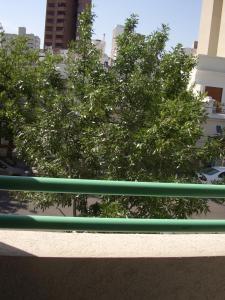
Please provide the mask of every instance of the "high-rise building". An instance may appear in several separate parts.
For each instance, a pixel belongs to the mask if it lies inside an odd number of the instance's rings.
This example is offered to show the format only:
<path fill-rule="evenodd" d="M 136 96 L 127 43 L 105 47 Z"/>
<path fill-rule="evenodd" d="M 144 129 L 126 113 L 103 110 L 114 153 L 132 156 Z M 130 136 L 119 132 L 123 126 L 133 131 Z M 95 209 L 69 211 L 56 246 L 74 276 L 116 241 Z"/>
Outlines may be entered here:
<path fill-rule="evenodd" d="M 195 42 L 195 48 L 197 48 L 197 66 L 192 72 L 190 86 L 194 86 L 194 91 L 206 95 L 204 103 L 207 113 L 207 118 L 206 123 L 203 124 L 203 137 L 201 143 L 203 144 L 207 141 L 209 136 L 214 137 L 220 135 L 225 128 L 225 0 L 202 0 L 202 8 L 198 44 Z"/>
<path fill-rule="evenodd" d="M 117 55 L 117 39 L 119 35 L 123 34 L 124 30 L 125 27 L 122 25 L 118 25 L 114 28 L 113 32 L 112 45 L 111 55 L 111 59 L 112 61 L 116 59 Z"/>
<path fill-rule="evenodd" d="M 108 68 L 109 64 L 110 57 L 109 59 L 109 57 L 105 52 L 106 47 L 105 34 L 104 35 L 103 40 L 97 39 L 92 40 L 92 42 L 95 46 L 100 52 L 100 59 L 102 64 L 107 68 Z"/>
<path fill-rule="evenodd" d="M 44 49 L 51 48 L 55 50 L 67 49 L 70 41 L 75 40 L 77 36 L 77 27 L 78 15 L 84 10 L 87 5 L 91 4 L 92 0 L 47 0 L 45 32 Z"/>
<path fill-rule="evenodd" d="M 202 9 L 201 21 L 200 26 L 200 32 L 198 50 L 198 54 L 200 54 L 212 56 L 225 57 L 225 0 L 203 0 Z"/>

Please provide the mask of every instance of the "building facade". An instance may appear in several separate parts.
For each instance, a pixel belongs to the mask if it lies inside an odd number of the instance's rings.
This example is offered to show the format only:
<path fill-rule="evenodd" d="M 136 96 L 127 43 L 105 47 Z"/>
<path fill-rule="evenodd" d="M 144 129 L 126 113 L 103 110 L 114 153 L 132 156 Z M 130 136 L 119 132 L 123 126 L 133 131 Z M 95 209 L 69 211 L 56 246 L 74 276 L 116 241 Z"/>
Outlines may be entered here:
<path fill-rule="evenodd" d="M 111 55 L 111 60 L 112 62 L 116 59 L 117 55 L 117 38 L 122 34 L 123 34 L 125 27 L 122 25 L 117 25 L 113 30 L 112 44 Z"/>
<path fill-rule="evenodd" d="M 45 29 L 45 33 L 44 48 L 46 49 L 51 48 L 56 51 L 58 50 L 67 49 L 69 45 L 70 41 L 77 39 L 77 27 L 78 15 L 84 10 L 87 5 L 91 5 L 92 0 L 47 0 L 46 16 Z"/>
<path fill-rule="evenodd" d="M 201 21 L 200 26 L 200 30 L 198 48 L 198 54 L 201 54 L 216 57 L 225 57 L 225 0 L 203 0 L 202 5 Z"/>
<path fill-rule="evenodd" d="M 106 53 L 105 54 L 106 47 L 105 34 L 103 40 L 97 39 L 92 40 L 92 42 L 95 46 L 100 52 L 100 59 L 102 64 L 107 68 L 109 65 L 109 61 L 110 59 Z"/>
<path fill-rule="evenodd" d="M 204 105 L 206 109 L 208 117 L 206 122 L 203 126 L 203 131 L 204 135 L 201 141 L 202 145 L 210 137 L 221 135 L 225 127 L 225 0 L 202 0 L 202 8 L 198 43 L 197 46 L 197 58 L 198 62 L 197 66 L 192 73 L 191 84 L 194 84 L 195 92 L 205 94 Z"/>
<path fill-rule="evenodd" d="M 23 36 L 27 38 L 27 45 L 32 49 L 40 49 L 40 38 L 37 36 L 31 33 L 32 34 L 27 34 L 26 29 L 25 27 L 19 27 L 18 30 L 18 34 L 5 33 L 5 36 L 6 42 L 11 40 L 12 39 L 16 38 L 18 36 Z"/>

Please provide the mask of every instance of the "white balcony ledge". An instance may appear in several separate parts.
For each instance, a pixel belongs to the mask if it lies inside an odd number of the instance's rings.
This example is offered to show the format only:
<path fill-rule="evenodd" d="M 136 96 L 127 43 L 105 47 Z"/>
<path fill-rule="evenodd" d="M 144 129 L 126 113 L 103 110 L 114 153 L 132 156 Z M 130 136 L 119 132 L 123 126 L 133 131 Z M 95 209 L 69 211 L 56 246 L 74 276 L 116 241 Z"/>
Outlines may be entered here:
<path fill-rule="evenodd" d="M 225 234 L 148 234 L 109 234 L 69 233 L 47 232 L 21 231 L 0 231 L 0 255 L 13 256 L 24 256 L 49 257 L 60 257 L 64 258 L 69 257 L 77 257 L 100 258 L 109 257 L 159 257 L 194 257 L 225 256 Z M 9 246 L 7 247 L 1 246 L 1 244 Z"/>

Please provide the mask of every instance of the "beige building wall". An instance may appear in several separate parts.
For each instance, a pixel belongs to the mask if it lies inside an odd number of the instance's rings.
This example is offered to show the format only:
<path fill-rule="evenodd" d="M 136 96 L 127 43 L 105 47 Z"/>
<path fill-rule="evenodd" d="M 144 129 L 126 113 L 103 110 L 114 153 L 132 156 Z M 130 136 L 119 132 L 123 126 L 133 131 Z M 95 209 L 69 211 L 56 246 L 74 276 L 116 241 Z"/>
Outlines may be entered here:
<path fill-rule="evenodd" d="M 217 56 L 217 52 L 220 32 L 221 17 L 222 13 L 223 5 L 223 0 L 203 0 L 202 9 L 199 38 L 198 53 L 198 54 L 202 54 L 212 56 Z"/>
<path fill-rule="evenodd" d="M 122 34 L 123 34 L 125 27 L 122 25 L 118 25 L 114 28 L 113 33 L 112 44 L 111 55 L 111 59 L 114 60 L 116 59 L 117 55 L 117 38 Z"/>
<path fill-rule="evenodd" d="M 222 13 L 221 18 L 220 33 L 219 37 L 218 46 L 217 56 L 221 57 L 225 57 L 225 1 L 223 1 Z"/>

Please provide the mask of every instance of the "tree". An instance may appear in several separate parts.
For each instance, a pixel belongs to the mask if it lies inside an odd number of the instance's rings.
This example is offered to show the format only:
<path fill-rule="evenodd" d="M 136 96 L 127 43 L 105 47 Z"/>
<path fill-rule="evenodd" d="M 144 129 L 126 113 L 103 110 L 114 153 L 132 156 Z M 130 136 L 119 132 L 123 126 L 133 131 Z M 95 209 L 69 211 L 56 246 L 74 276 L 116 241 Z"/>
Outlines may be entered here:
<path fill-rule="evenodd" d="M 90 8 L 80 15 L 79 39 L 72 43 L 66 63 L 68 77 L 64 82 L 64 89 L 60 89 L 52 84 L 42 87 L 37 95 L 35 109 L 32 116 L 32 122 L 25 120 L 18 130 L 12 129 L 16 133 L 15 142 L 18 153 L 24 157 L 29 164 L 37 168 L 41 176 L 47 176 L 71 178 L 126 180 L 139 181 L 166 181 L 181 182 L 190 181 L 200 162 L 204 162 L 210 153 L 211 158 L 221 152 L 220 141 L 210 141 L 201 149 L 195 146 L 202 134 L 202 125 L 206 117 L 202 104 L 202 96 L 194 94 L 192 87 L 188 88 L 190 74 L 196 62 L 194 58 L 185 54 L 180 44 L 169 52 L 165 50 L 170 28 L 165 26 L 148 36 L 141 35 L 135 32 L 138 20 L 134 14 L 126 21 L 124 33 L 118 39 L 118 57 L 108 71 L 101 65 L 100 54 L 91 42 L 93 18 Z M 40 194 L 28 194 L 42 209 L 52 204 L 70 205 L 74 202 L 74 215 L 78 210 L 83 215 L 108 216 L 186 218 L 194 213 L 208 211 L 207 203 L 199 199 L 159 199 L 128 197 L 102 197 L 101 202 L 88 206 L 87 196 Z M 50 70 L 56 77 L 54 63 L 50 63 Z M 36 61 L 35 66 L 41 65 L 46 76 L 46 66 Z"/>
<path fill-rule="evenodd" d="M 71 44 L 67 62 L 66 60 L 68 78 L 64 83 L 64 91 L 56 94 L 50 100 L 46 97 L 46 102 L 48 106 L 40 104 L 37 109 L 34 122 L 31 124 L 25 124 L 15 139 L 18 153 L 31 165 L 35 167 L 38 171 L 40 176 L 46 176 L 72 178 L 95 178 L 100 171 L 97 161 L 86 152 L 85 146 L 85 142 L 90 129 L 93 130 L 92 126 L 97 116 L 89 110 L 96 97 L 94 93 L 103 82 L 105 71 L 99 60 L 101 54 L 93 46 L 91 41 L 92 31 L 92 19 L 90 10 L 83 14 L 80 20 L 79 33 L 79 40 Z M 87 213 L 86 203 L 86 197 L 70 195 L 35 195 L 33 194 L 28 196 L 36 200 L 39 204 L 43 208 L 54 203 L 71 206 L 73 202 L 75 215 L 77 208 L 83 213 Z"/>
<path fill-rule="evenodd" d="M 196 148 L 196 144 L 202 134 L 202 124 L 205 120 L 206 115 L 202 107 L 202 96 L 194 94 L 192 89 L 188 87 L 190 74 L 196 62 L 192 57 L 185 55 L 180 44 L 169 52 L 164 51 L 168 36 L 168 29 L 165 25 L 158 31 L 146 37 L 135 32 L 137 21 L 136 16 L 132 16 L 126 23 L 124 34 L 118 40 L 118 56 L 110 72 L 113 78 L 109 83 L 108 94 L 111 100 L 111 115 L 107 121 L 98 131 L 96 135 L 99 139 L 90 139 L 94 143 L 89 147 L 89 151 L 97 149 L 105 177 L 116 180 L 147 181 L 171 181 L 180 182 L 193 180 L 193 176 L 201 161 L 203 162 L 212 148 L 212 144 L 218 150 L 219 145 L 214 141 L 207 143 L 203 149 Z M 189 216 L 194 212 L 207 211 L 207 204 L 200 200 L 174 199 L 148 199 L 121 197 L 105 197 L 102 205 L 98 205 L 100 215 L 138 217 L 179 217 L 183 218 Z"/>
<path fill-rule="evenodd" d="M 58 73 L 55 68 L 56 64 L 60 62 L 61 58 L 48 54 L 47 54 L 43 60 L 39 60 L 39 52 L 29 49 L 26 38 L 22 37 L 15 38 L 8 41 L 5 38 L 3 30 L 0 34 L 1 43 L 0 52 L 0 103 L 1 107 L 0 114 L 1 119 L 8 126 L 4 126 L 4 130 L 1 134 L 7 138 L 11 145 L 11 150 L 13 150 L 13 141 L 15 141 L 17 135 L 21 133 L 20 129 L 26 126 L 32 126 L 32 124 L 36 124 L 36 120 L 38 116 L 40 106 L 48 107 L 51 101 L 59 91 L 63 90 L 63 83 Z"/>

